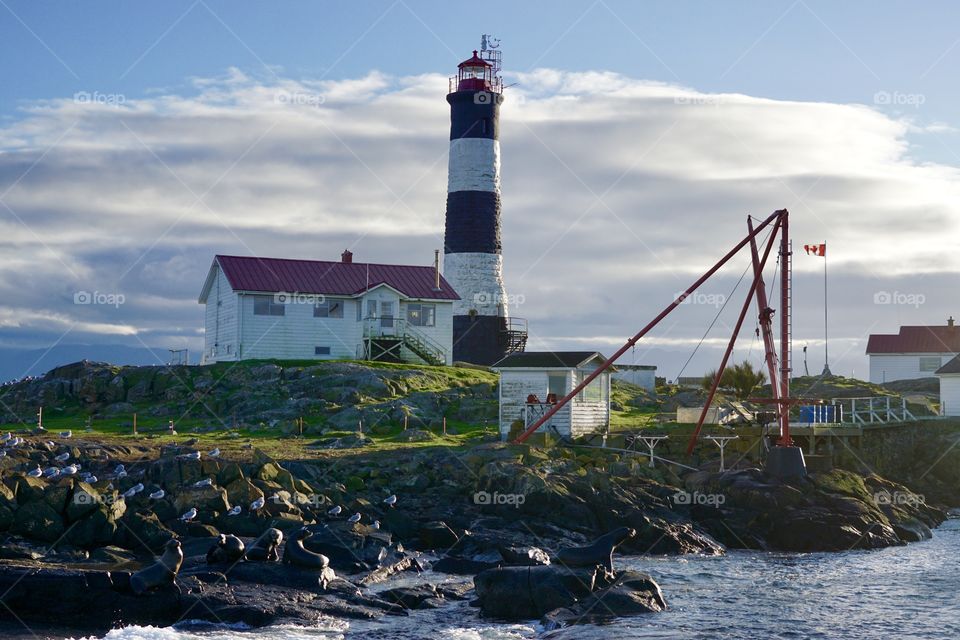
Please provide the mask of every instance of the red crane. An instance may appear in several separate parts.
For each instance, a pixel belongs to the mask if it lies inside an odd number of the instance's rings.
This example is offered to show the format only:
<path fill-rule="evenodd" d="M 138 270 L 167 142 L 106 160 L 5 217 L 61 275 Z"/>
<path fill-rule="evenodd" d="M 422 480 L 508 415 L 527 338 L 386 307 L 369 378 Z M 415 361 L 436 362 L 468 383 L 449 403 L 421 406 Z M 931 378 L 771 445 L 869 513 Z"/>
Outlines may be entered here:
<path fill-rule="evenodd" d="M 698 438 L 709 407 L 712 401 L 753 298 L 757 299 L 759 324 L 764 343 L 765 357 L 773 398 L 769 401 L 777 406 L 780 435 L 776 448 L 772 449 L 768 458 L 768 471 L 783 476 L 804 475 L 804 464 L 801 450 L 794 446 L 790 436 L 789 413 L 790 404 L 789 383 L 790 364 L 789 359 L 790 247 L 789 240 L 788 211 L 784 209 L 775 212 L 754 227 L 752 219 L 747 217 L 748 234 L 717 262 L 616 352 L 582 380 L 573 390 L 557 402 L 542 416 L 517 437 L 515 443 L 522 443 L 634 345 L 741 250 L 750 245 L 754 277 L 716 376 L 688 447 L 688 453 L 692 452 Z M 779 236 L 781 269 L 780 296 L 780 343 L 779 365 L 773 334 L 773 318 L 776 311 L 770 307 L 763 276 L 763 269 Z M 761 257 L 757 244 L 758 235 L 772 225 L 772 229 Z"/>

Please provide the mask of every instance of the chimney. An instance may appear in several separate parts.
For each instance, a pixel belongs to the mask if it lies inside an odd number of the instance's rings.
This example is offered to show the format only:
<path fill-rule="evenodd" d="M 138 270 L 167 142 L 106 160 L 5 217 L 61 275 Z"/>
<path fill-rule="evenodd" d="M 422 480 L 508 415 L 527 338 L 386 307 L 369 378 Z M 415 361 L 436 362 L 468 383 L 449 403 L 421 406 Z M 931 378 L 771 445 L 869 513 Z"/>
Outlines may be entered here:
<path fill-rule="evenodd" d="M 951 316 L 950 316 L 947 321 L 947 326 L 949 327 L 953 327 L 955 326 L 955 322 L 953 317 Z"/>
<path fill-rule="evenodd" d="M 353 256 L 352 252 L 348 250 L 344 250 L 341 256 L 342 262 L 347 264 L 352 263 Z"/>
<path fill-rule="evenodd" d="M 435 249 L 435 257 L 434 262 L 435 274 L 435 283 L 434 290 L 439 291 L 441 290 L 440 277 L 439 254 L 439 249 Z"/>

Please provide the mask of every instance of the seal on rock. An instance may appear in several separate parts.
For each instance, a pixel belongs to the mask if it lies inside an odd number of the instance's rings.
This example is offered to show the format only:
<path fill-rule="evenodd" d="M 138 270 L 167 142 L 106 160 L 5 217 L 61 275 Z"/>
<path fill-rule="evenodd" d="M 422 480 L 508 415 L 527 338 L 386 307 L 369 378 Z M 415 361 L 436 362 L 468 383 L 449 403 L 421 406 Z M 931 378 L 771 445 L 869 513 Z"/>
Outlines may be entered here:
<path fill-rule="evenodd" d="M 283 558 L 284 563 L 308 568 L 325 569 L 329 564 L 329 558 L 324 555 L 307 550 L 304 546 L 302 542 L 312 536 L 312 532 L 305 528 L 302 528 L 290 537 L 286 543 Z"/>
<path fill-rule="evenodd" d="M 608 573 L 613 573 L 612 559 L 613 551 L 626 540 L 635 536 L 637 531 L 628 527 L 620 527 L 594 540 L 590 545 L 582 547 L 570 547 L 561 549 L 556 557 L 559 562 L 568 566 L 583 566 L 602 565 Z"/>
<path fill-rule="evenodd" d="M 270 561 L 275 562 L 280 560 L 278 548 L 283 538 L 283 533 L 278 529 L 274 528 L 270 528 L 256 540 L 253 546 L 247 550 L 245 556 L 248 561 Z"/>
<path fill-rule="evenodd" d="M 166 543 L 163 554 L 157 562 L 133 574 L 130 578 L 130 587 L 134 594 L 140 595 L 149 590 L 167 585 L 176 587 L 175 582 L 176 575 L 179 571 L 184 558 L 180 543 L 177 539 L 171 539 Z"/>
<path fill-rule="evenodd" d="M 220 534 L 216 542 L 210 547 L 207 553 L 206 558 L 208 564 L 229 563 L 233 563 L 238 561 L 244 556 L 245 546 L 243 542 L 237 537 L 233 535 Z"/>

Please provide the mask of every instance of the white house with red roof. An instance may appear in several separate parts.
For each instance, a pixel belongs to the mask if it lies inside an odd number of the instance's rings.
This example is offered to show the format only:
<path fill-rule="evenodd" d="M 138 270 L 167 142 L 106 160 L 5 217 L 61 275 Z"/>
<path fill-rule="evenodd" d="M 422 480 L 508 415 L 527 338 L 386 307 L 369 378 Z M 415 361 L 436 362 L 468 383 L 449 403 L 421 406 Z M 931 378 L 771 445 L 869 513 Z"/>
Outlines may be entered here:
<path fill-rule="evenodd" d="M 866 351 L 870 365 L 870 382 L 882 384 L 889 381 L 934 377 L 941 368 L 960 353 L 960 327 L 955 326 L 954 318 L 950 317 L 945 325 L 933 326 L 902 326 L 897 334 L 870 334 Z"/>
<path fill-rule="evenodd" d="M 950 360 L 936 372 L 940 385 L 940 406 L 941 414 L 947 416 L 960 416 L 960 355 Z"/>
<path fill-rule="evenodd" d="M 344 251 L 340 262 L 215 255 L 198 301 L 205 306 L 205 332 L 204 363 L 250 359 L 360 359 L 433 364 L 451 364 L 453 351 L 453 304 L 460 297 L 440 273 L 438 259 L 433 266 L 391 265 L 353 262 L 351 251 Z"/>

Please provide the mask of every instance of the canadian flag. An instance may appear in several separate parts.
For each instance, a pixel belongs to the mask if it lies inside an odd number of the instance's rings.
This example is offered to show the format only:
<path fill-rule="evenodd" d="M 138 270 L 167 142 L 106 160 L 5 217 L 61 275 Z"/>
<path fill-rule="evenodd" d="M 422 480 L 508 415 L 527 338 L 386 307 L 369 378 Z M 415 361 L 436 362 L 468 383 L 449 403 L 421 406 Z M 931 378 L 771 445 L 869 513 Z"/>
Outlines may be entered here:
<path fill-rule="evenodd" d="M 804 249 L 808 255 L 814 255 L 818 256 L 825 257 L 826 253 L 826 244 L 825 243 L 821 244 L 810 244 L 804 245 Z"/>

